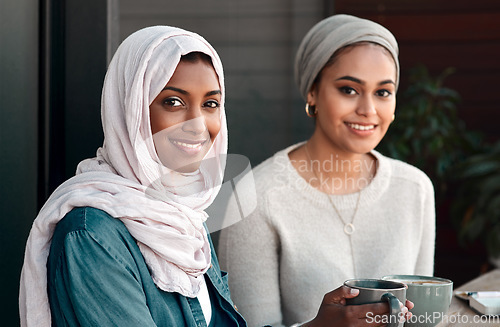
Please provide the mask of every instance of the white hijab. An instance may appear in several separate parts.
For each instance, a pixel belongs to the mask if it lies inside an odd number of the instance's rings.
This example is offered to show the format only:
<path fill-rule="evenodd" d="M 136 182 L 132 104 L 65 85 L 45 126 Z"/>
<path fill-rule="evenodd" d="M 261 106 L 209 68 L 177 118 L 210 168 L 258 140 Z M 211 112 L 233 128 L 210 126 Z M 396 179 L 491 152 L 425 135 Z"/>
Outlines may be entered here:
<path fill-rule="evenodd" d="M 224 81 L 222 65 L 216 52 L 205 39 L 198 35 L 178 28 L 163 26 L 156 26 L 139 30 L 130 36 L 120 45 L 109 66 L 104 83 L 102 98 L 102 119 L 105 137 L 103 146 L 98 149 L 96 158 L 84 160 L 79 164 L 76 175 L 57 188 L 43 207 L 34 222 L 27 242 L 24 263 L 21 275 L 19 306 L 22 326 L 51 326 L 51 317 L 47 291 L 47 273 L 46 266 L 51 240 L 56 224 L 74 207 L 89 206 L 100 209 L 121 220 L 136 240 L 150 270 L 155 284 L 164 291 L 176 292 L 189 297 L 197 297 L 203 277 L 210 266 L 211 257 L 208 239 L 204 226 L 207 215 L 204 211 L 213 201 L 220 188 L 227 150 L 227 130 L 224 106 Z M 171 78 L 183 54 L 197 51 L 210 56 L 219 80 L 222 96 L 220 111 L 221 117 L 221 129 L 199 170 L 190 174 L 181 174 L 169 170 L 162 165 L 156 153 L 151 133 L 149 114 L 149 106 Z"/>

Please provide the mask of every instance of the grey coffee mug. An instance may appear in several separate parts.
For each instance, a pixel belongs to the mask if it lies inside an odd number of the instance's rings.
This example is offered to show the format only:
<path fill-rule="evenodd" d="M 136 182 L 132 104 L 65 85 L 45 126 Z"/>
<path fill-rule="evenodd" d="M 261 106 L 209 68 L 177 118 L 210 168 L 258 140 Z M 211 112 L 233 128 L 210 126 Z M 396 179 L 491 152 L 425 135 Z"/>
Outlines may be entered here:
<path fill-rule="evenodd" d="M 398 327 L 403 326 L 403 322 L 400 322 L 401 314 L 401 308 L 400 303 L 405 304 L 406 300 L 406 292 L 407 286 L 403 283 L 385 280 L 373 279 L 352 279 L 344 282 L 345 286 L 359 290 L 359 294 L 355 298 L 346 299 L 346 305 L 356 305 L 386 302 L 389 304 L 390 310 L 390 314 L 385 322 L 382 318 L 373 316 L 367 316 L 367 319 L 371 319 L 374 323 L 378 320 L 387 324 L 388 327 Z"/>
<path fill-rule="evenodd" d="M 437 325 L 441 322 L 448 310 L 452 299 L 453 289 L 453 282 L 448 279 L 430 276 L 410 275 L 391 275 L 382 277 L 383 280 L 387 280 L 401 282 L 408 285 L 407 295 L 407 299 L 413 302 L 415 306 L 411 311 L 413 315 L 409 320 L 405 322 L 405 327 L 433 327 Z"/>

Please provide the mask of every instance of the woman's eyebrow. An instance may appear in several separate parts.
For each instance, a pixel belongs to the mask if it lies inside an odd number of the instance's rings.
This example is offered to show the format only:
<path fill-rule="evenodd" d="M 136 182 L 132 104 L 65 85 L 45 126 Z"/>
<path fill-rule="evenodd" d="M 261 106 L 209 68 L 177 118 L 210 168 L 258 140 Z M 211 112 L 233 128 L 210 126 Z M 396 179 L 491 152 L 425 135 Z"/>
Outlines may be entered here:
<path fill-rule="evenodd" d="M 170 86 L 166 86 L 163 90 L 171 90 L 185 95 L 189 95 L 189 92 L 185 91 L 185 90 Z"/>
<path fill-rule="evenodd" d="M 397 84 L 392 80 L 388 79 L 388 80 L 381 81 L 379 84 L 380 85 L 391 84 L 395 84 L 393 85 Z"/>
<path fill-rule="evenodd" d="M 185 90 L 176 87 L 168 86 L 163 89 L 164 90 L 171 90 L 185 95 L 189 95 L 189 92 Z M 221 94 L 221 91 L 219 90 L 215 90 L 207 92 L 205 96 L 210 96 L 214 95 Z"/>
<path fill-rule="evenodd" d="M 366 83 L 357 78 L 350 76 L 343 76 L 335 80 L 337 81 L 342 80 L 346 80 L 354 82 L 360 84 L 364 85 Z"/>
<path fill-rule="evenodd" d="M 221 91 L 219 90 L 215 90 L 213 91 L 208 92 L 207 91 L 206 96 L 210 96 L 217 95 L 221 94 Z"/>
<path fill-rule="evenodd" d="M 343 76 L 335 80 L 337 81 L 342 80 L 346 80 L 354 82 L 359 84 L 363 85 L 367 84 L 365 82 L 357 78 L 350 76 L 346 75 L 348 76 Z M 378 83 L 378 85 L 393 84 L 395 85 L 395 83 L 393 80 L 387 79 L 389 80 L 385 80 Z"/>

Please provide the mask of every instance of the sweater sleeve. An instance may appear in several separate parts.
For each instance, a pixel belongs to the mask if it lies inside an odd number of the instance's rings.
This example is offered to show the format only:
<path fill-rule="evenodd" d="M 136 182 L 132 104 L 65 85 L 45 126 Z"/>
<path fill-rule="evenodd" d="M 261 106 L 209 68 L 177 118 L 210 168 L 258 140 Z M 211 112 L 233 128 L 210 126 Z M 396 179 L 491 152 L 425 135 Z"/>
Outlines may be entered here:
<path fill-rule="evenodd" d="M 424 194 L 422 201 L 422 234 L 419 253 L 416 264 L 415 270 L 415 274 L 421 275 L 432 276 L 434 272 L 435 237 L 436 235 L 436 221 L 435 206 L 434 191 L 432 183 L 426 175 L 425 181 L 422 193 Z"/>
<path fill-rule="evenodd" d="M 249 216 L 236 224 L 222 230 L 219 241 L 218 253 L 221 268 L 228 271 L 230 289 L 233 301 L 247 322 L 249 326 L 261 326 L 265 325 L 280 326 L 282 319 L 280 296 L 279 259 L 279 238 L 270 221 L 267 212 L 267 207 L 262 193 L 257 196 L 258 205 L 254 212 Z"/>
<path fill-rule="evenodd" d="M 126 263 L 126 256 L 121 256 L 119 247 L 127 248 L 124 242 L 116 244 L 118 250 L 113 246 L 114 242 L 103 244 L 97 240 L 87 230 L 77 230 L 66 234 L 61 249 L 52 248 L 51 252 L 59 255 L 48 262 L 49 270 L 53 269 L 53 280 L 49 280 L 49 293 L 54 326 L 156 326 L 149 311 L 139 277 L 132 264 Z"/>

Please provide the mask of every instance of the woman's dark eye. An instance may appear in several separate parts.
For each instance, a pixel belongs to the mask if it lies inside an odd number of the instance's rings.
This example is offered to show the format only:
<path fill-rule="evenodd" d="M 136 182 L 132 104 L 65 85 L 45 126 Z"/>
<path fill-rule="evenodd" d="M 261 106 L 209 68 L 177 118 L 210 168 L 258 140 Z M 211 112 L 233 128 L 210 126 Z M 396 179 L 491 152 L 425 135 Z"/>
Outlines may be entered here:
<path fill-rule="evenodd" d="M 163 101 L 164 105 L 172 107 L 179 107 L 183 105 L 182 101 L 180 99 L 176 98 L 168 98 Z"/>
<path fill-rule="evenodd" d="M 218 102 L 214 100 L 210 100 L 210 101 L 205 102 L 205 106 L 209 108 L 214 109 L 219 108 L 220 106 L 219 102 Z"/>
<path fill-rule="evenodd" d="M 385 90 L 380 90 L 376 92 L 377 95 L 383 97 L 387 97 L 391 95 L 391 93 L 387 90 L 383 89 Z"/>
<path fill-rule="evenodd" d="M 341 92 L 346 94 L 348 95 L 352 95 L 357 94 L 356 90 L 350 87 L 344 86 L 346 87 L 341 87 L 340 90 Z"/>

